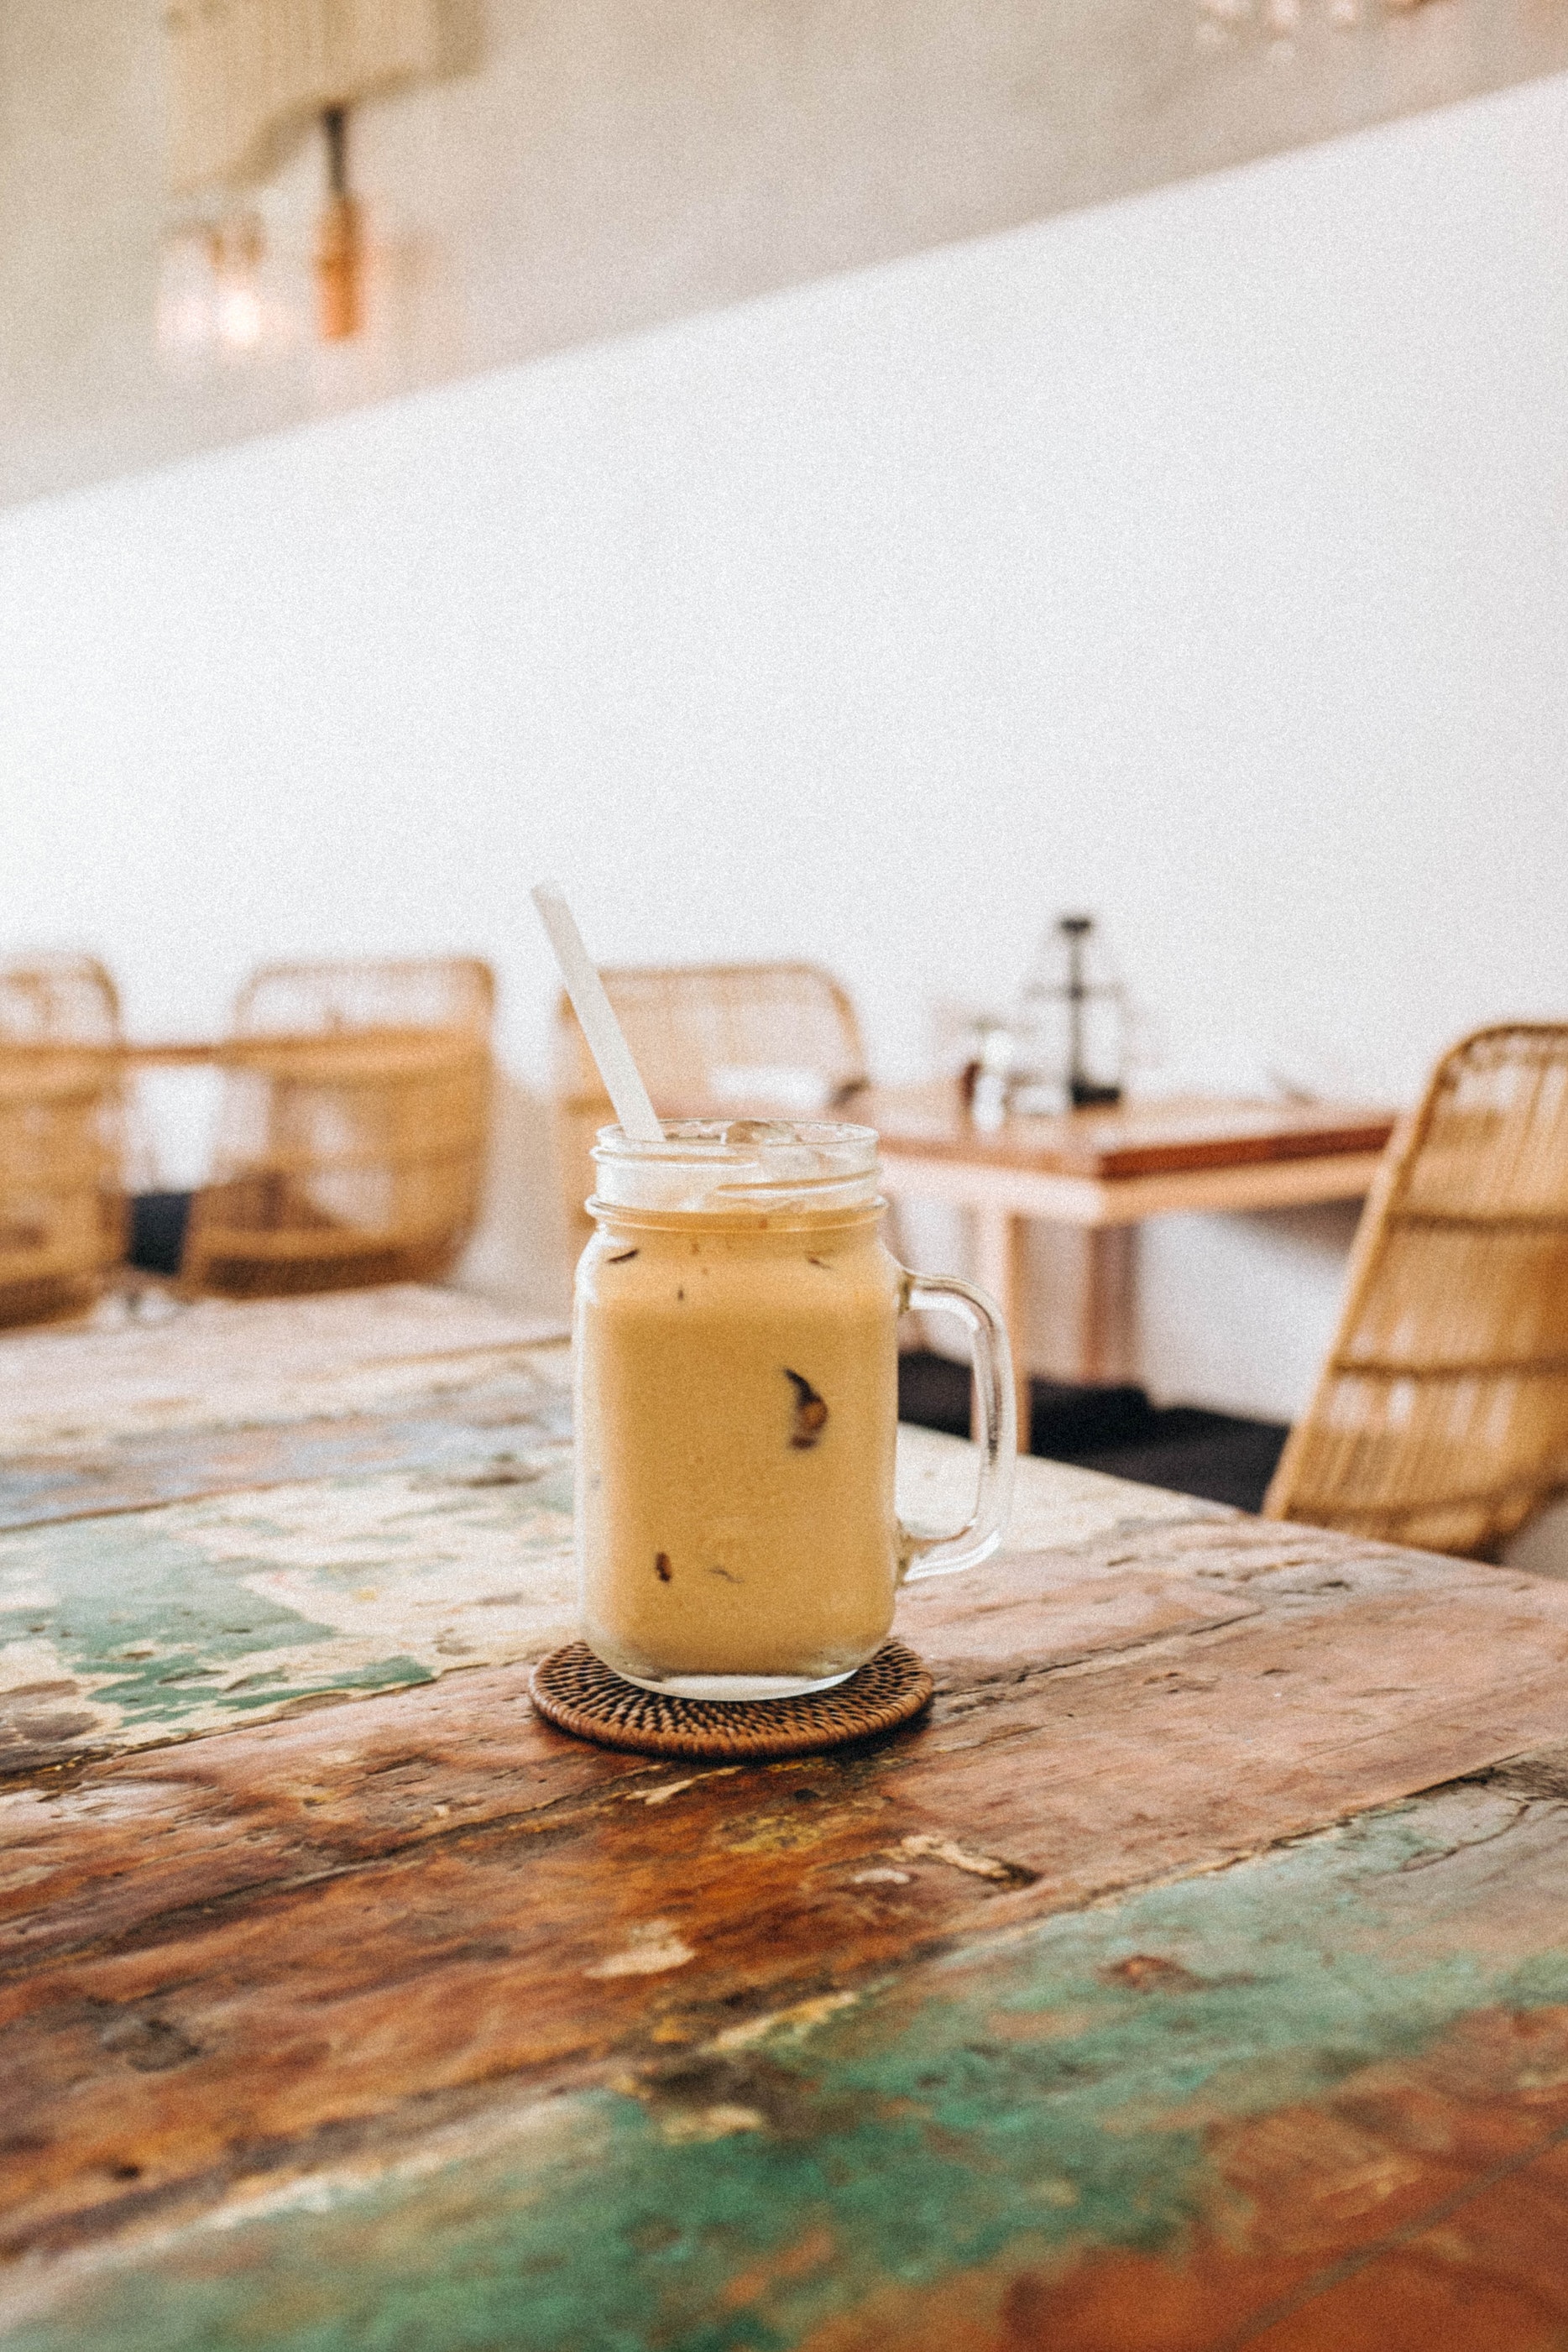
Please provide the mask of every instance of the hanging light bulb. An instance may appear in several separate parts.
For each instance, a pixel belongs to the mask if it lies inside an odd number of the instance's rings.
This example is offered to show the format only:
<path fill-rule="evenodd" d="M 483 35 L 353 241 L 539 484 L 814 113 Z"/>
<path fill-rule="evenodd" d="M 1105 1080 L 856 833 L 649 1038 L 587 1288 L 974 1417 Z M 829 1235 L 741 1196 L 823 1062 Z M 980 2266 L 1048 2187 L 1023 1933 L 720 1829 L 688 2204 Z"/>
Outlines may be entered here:
<path fill-rule="evenodd" d="M 294 341 L 297 330 L 291 307 L 269 278 L 268 242 L 262 219 L 256 209 L 230 207 L 207 219 L 186 218 L 170 229 L 163 239 L 156 315 L 158 342 L 168 364 L 183 373 L 201 372 L 217 363 L 241 363 L 271 355 Z"/>
<path fill-rule="evenodd" d="M 161 351 L 175 365 L 198 362 L 210 355 L 216 340 L 217 272 L 214 229 L 206 221 L 186 220 L 171 228 L 163 238 L 157 298 L 156 331 Z"/>
<path fill-rule="evenodd" d="M 268 322 L 260 278 L 267 247 L 260 216 L 249 211 L 227 216 L 214 232 L 216 269 L 215 333 L 218 346 L 227 356 L 243 357 L 254 352 L 266 339 Z"/>

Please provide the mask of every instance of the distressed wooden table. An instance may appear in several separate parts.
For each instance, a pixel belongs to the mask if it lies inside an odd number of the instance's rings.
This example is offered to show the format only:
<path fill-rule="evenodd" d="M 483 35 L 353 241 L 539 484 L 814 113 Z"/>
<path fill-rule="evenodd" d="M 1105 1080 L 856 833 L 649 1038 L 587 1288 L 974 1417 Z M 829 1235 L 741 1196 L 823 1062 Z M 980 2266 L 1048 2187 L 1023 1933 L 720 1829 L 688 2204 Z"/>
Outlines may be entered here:
<path fill-rule="evenodd" d="M 899 1624 L 937 1672 L 931 1718 L 868 1750 L 751 1769 L 681 1769 L 580 1747 L 531 1716 L 525 1666 L 570 1624 L 564 1350 L 472 1302 L 406 1290 L 296 1307 L 201 1307 L 155 1327 L 0 1344 L 0 1716 L 7 1746 L 0 1909 L 1 2341 L 14 2352 L 1484 2352 L 1568 2347 L 1568 1586 L 1250 1519 L 1091 1474 L 1026 1463 L 1011 1546 L 987 1569 L 909 1594 Z M 967 1448 L 910 1432 L 902 1469 L 916 1510 L 943 1514 L 969 1475 Z"/>

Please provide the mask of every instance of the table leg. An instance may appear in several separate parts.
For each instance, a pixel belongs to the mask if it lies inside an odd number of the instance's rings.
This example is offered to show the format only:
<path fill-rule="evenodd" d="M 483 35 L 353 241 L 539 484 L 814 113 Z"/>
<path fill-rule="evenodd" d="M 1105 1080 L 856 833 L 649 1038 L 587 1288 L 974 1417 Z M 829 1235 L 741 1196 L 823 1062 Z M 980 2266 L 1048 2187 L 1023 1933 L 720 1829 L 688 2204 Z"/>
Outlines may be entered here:
<path fill-rule="evenodd" d="M 1088 1226 L 1084 1230 L 1084 1267 L 1079 1312 L 1077 1378 L 1088 1383 L 1128 1378 L 1131 1368 L 1131 1335 L 1135 1256 L 1136 1225 Z"/>
<path fill-rule="evenodd" d="M 1011 1344 L 1018 1421 L 1017 1433 L 1018 1451 L 1027 1454 L 1029 1447 L 1030 1391 L 1024 1318 L 1025 1290 L 1023 1265 L 1025 1220 L 990 1202 L 975 1204 L 975 1280 L 1000 1307 Z"/>

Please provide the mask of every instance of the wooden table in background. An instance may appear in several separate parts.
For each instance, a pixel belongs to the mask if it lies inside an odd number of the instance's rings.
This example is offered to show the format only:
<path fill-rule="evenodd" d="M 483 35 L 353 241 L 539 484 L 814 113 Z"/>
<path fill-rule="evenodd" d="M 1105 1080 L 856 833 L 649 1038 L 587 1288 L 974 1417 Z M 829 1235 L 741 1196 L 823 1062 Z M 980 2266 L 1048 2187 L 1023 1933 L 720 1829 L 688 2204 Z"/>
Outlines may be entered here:
<path fill-rule="evenodd" d="M 532 1716 L 526 1664 L 571 1627 L 564 1349 L 472 1301 L 411 1290 L 281 1307 L 196 1306 L 148 1328 L 0 1344 L 0 1714 L 9 1760 L 0 1800 L 0 2343 L 15 2352 L 1547 2352 L 1568 2329 L 1568 1585 L 1292 1528 L 1046 1463 L 1026 1464 L 1009 1549 L 985 1569 L 907 1594 L 899 1624 L 937 1675 L 931 1716 L 873 1748 L 752 1768 L 673 1766 L 579 1746 Z M 966 1446 L 910 1431 L 901 1474 L 921 1515 L 951 1513 L 973 1472 Z"/>
<path fill-rule="evenodd" d="M 857 1096 L 847 1113 L 879 1129 L 884 1190 L 891 1200 L 938 1200 L 963 1208 L 975 1220 L 975 1279 L 1000 1303 L 1015 1340 L 1020 1402 L 1020 1447 L 1028 1448 L 1027 1361 L 1019 1340 L 1025 1328 L 1024 1228 L 1033 1218 L 1076 1227 L 1084 1234 L 1085 1260 L 1072 1377 L 1092 1382 L 1125 1371 L 1118 1339 L 1132 1323 L 1133 1237 L 1141 1222 L 1163 1214 L 1233 1213 L 1301 1206 L 1365 1197 L 1394 1123 L 1392 1112 L 1362 1107 L 1183 1097 L 1050 1117 L 1009 1118 L 998 1131 L 982 1131 L 965 1114 L 953 1086 L 871 1090 Z"/>

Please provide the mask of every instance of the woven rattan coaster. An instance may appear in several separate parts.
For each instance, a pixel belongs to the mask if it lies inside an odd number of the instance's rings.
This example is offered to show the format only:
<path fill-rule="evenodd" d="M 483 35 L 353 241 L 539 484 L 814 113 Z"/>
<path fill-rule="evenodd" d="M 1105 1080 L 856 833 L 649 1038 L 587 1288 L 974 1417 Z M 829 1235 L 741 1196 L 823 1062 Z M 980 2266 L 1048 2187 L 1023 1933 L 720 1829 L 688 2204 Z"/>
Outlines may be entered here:
<path fill-rule="evenodd" d="M 587 1741 L 617 1748 L 679 1758 L 773 1758 L 813 1752 L 879 1735 L 910 1719 L 930 1705 L 933 1680 L 913 1651 L 890 1639 L 852 1677 L 834 1688 L 804 1696 L 751 1702 L 703 1702 L 647 1691 L 615 1674 L 581 1641 L 555 1650 L 538 1664 L 531 1678 L 531 1693 L 537 1709 L 557 1727 Z"/>

